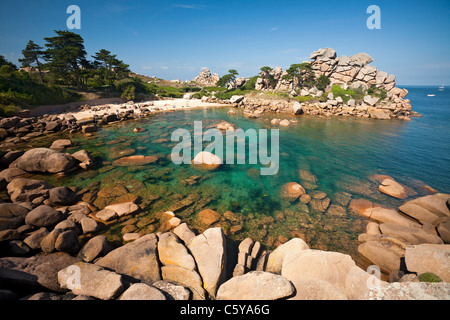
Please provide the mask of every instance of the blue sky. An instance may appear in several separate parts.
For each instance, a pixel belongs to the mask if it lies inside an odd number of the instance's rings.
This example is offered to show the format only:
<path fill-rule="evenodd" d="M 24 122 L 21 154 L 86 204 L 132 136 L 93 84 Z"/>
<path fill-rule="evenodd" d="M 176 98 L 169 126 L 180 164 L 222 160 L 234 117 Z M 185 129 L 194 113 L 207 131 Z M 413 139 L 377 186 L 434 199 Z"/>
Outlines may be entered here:
<path fill-rule="evenodd" d="M 410 1 L 347 0 L 337 1 L 268 0 L 250 1 L 241 0 L 213 1 L 136 1 L 103 0 L 13 1 L 0 0 L 0 53 L 15 64 L 29 39 L 43 46 L 45 42 L 43 38 L 55 35 L 53 30 L 67 29 L 66 21 L 69 16 L 65 11 L 72 3 L 81 7 L 81 30 L 73 30 L 84 37 L 87 53 L 91 55 L 103 48 L 111 51 L 131 66 L 132 70 L 139 73 L 169 79 L 192 79 L 205 67 L 223 76 L 231 67 L 247 78 L 256 74 L 263 65 L 287 68 L 291 64 L 307 60 L 312 52 L 320 48 L 330 47 L 336 50 L 338 56 L 367 52 L 376 60 L 372 64 L 379 69 L 395 75 L 399 84 L 433 85 L 450 84 L 450 0 Z M 367 6 L 377 4 L 381 10 L 381 30 L 370 30 L 365 26 L 370 14 L 366 13 Z"/>

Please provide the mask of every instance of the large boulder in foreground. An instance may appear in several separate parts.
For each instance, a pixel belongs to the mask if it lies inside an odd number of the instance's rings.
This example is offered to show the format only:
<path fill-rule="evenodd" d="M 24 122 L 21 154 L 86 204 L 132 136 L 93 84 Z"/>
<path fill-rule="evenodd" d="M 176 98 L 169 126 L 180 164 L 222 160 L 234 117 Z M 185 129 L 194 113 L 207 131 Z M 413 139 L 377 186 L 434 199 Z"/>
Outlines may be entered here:
<path fill-rule="evenodd" d="M 278 300 L 289 296 L 294 293 L 294 288 L 290 282 L 290 281 L 283 277 L 269 272 L 257 271 L 253 271 L 243 275 L 234 277 L 221 285 L 217 293 L 216 300 Z"/>
<path fill-rule="evenodd" d="M 339 253 L 316 250 L 301 250 L 283 261 L 281 275 L 291 281 L 296 289 L 296 295 L 293 299 L 308 299 L 316 297 L 321 299 L 333 299 L 340 300 L 351 299 L 349 300 L 361 299 L 369 289 L 368 283 L 372 280 L 371 275 L 359 268 L 349 255 Z M 318 292 L 327 293 L 323 296 L 316 296 Z M 380 285 L 384 284 L 380 281 Z"/>
<path fill-rule="evenodd" d="M 444 282 L 450 282 L 450 245 L 421 244 L 417 245 L 407 246 L 405 254 L 405 262 L 408 271 L 415 272 L 419 274 L 426 273 L 433 273 L 440 277 Z"/>
<path fill-rule="evenodd" d="M 310 249 L 309 247 L 302 239 L 294 238 L 289 241 L 283 244 L 278 247 L 272 252 L 270 254 L 268 258 L 265 270 L 269 272 L 280 274 L 282 267 L 284 259 L 290 255 L 294 255 L 301 251 Z"/>
<path fill-rule="evenodd" d="M 0 258 L 0 280 L 2 284 L 2 288 L 6 288 L 10 287 L 15 289 L 19 288 L 25 291 L 48 291 L 48 290 L 60 292 L 65 290 L 61 289 L 59 284 L 57 275 L 58 271 L 81 260 L 64 253 L 55 253 L 53 254 L 44 254 L 38 255 L 28 258 L 11 257 L 5 258 Z"/>
<path fill-rule="evenodd" d="M 63 153 L 53 150 L 46 148 L 35 148 L 27 151 L 10 165 L 11 168 L 18 168 L 28 172 L 56 173 L 65 172 L 69 171 L 76 166 L 77 162 L 70 154 Z"/>
<path fill-rule="evenodd" d="M 157 238 L 155 234 L 149 234 L 116 249 L 110 252 L 96 262 L 97 265 L 111 269 L 118 273 L 134 277 L 148 284 L 151 284 L 156 281 L 161 280 L 157 251 Z"/>
<path fill-rule="evenodd" d="M 165 295 L 161 291 L 156 288 L 152 286 L 147 285 L 143 283 L 134 283 L 121 295 L 119 300 L 166 300 Z"/>
<path fill-rule="evenodd" d="M 115 299 L 124 291 L 125 283 L 123 276 L 110 271 L 96 265 L 83 262 L 78 263 L 67 267 L 58 272 L 58 281 L 62 289 L 70 289 L 75 295 L 84 295 L 94 297 L 103 300 Z"/>
<path fill-rule="evenodd" d="M 215 297 L 218 287 L 225 281 L 226 273 L 226 240 L 222 228 L 211 228 L 192 239 L 188 245 L 188 248 L 192 254 L 197 264 L 198 270 L 203 280 L 203 286 L 211 297 Z"/>

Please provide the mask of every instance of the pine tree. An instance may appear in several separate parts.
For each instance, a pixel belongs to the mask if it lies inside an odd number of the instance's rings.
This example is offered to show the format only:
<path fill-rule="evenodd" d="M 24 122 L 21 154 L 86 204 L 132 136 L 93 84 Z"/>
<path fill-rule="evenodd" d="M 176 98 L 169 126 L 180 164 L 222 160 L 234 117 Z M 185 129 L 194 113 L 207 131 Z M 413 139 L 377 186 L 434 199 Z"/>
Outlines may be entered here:
<path fill-rule="evenodd" d="M 77 88 L 81 88 L 83 81 L 81 72 L 83 65 L 87 64 L 85 47 L 83 38 L 78 34 L 68 31 L 55 31 L 57 36 L 44 39 L 48 42 L 45 46 L 48 48 L 45 52 L 46 61 L 48 61 L 47 65 L 52 72 L 66 80 L 66 83 L 69 84 L 71 77 Z"/>
<path fill-rule="evenodd" d="M 44 56 L 44 52 L 42 47 L 36 44 L 31 40 L 27 43 L 25 50 L 22 50 L 22 54 L 24 58 L 18 61 L 22 63 L 22 67 L 30 67 L 34 65 L 36 65 L 38 69 L 40 83 L 44 82 L 43 81 L 42 76 L 40 58 L 41 60 Z"/>

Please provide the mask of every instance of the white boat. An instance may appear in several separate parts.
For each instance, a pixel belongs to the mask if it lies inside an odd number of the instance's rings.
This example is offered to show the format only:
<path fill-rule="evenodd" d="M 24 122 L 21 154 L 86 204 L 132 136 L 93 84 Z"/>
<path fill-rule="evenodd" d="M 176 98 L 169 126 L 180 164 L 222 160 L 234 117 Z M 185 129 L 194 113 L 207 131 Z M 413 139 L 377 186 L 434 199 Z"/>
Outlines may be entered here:
<path fill-rule="evenodd" d="M 429 94 L 426 96 L 431 97 L 435 97 L 435 94 Z"/>
<path fill-rule="evenodd" d="M 438 90 L 440 91 L 444 91 L 444 83 L 441 87 L 440 86 Z"/>

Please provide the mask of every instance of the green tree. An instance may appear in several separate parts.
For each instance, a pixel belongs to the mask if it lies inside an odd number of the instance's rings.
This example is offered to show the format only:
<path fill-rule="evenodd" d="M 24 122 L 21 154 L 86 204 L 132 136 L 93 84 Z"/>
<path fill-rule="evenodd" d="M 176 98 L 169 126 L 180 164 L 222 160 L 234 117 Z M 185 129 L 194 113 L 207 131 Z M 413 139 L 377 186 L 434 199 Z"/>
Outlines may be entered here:
<path fill-rule="evenodd" d="M 38 69 L 39 79 L 41 84 L 43 82 L 42 77 L 41 64 L 40 59 L 44 59 L 44 54 L 43 47 L 40 46 L 36 44 L 31 40 L 27 43 L 27 44 L 24 50 L 22 50 L 22 54 L 24 57 L 23 59 L 19 59 L 19 63 L 20 61 L 22 65 L 22 67 L 30 67 L 35 65 Z"/>
<path fill-rule="evenodd" d="M 130 71 L 129 66 L 122 61 L 118 59 L 116 55 L 111 54 L 111 52 L 104 49 L 102 49 L 93 56 L 94 60 L 94 65 L 96 69 L 98 69 L 99 73 L 105 80 L 111 88 L 114 80 L 119 80 L 127 77 Z"/>
<path fill-rule="evenodd" d="M 9 66 L 15 70 L 17 70 L 16 64 L 15 66 L 12 62 L 6 60 L 6 58 L 2 55 L 0 55 L 0 67 L 4 65 L 8 65 Z"/>
<path fill-rule="evenodd" d="M 326 87 L 330 84 L 330 80 L 327 76 L 323 75 L 320 75 L 318 79 L 316 81 L 316 87 L 320 90 L 324 91 Z"/>
<path fill-rule="evenodd" d="M 49 70 L 66 81 L 66 85 L 71 82 L 76 84 L 77 88 L 81 88 L 83 83 L 82 74 L 82 67 L 87 63 L 86 56 L 87 54 L 85 50 L 83 38 L 78 34 L 69 31 L 55 30 L 56 35 L 58 36 L 45 38 L 47 50 L 45 52 L 45 56 Z"/>
<path fill-rule="evenodd" d="M 232 69 L 228 70 L 228 72 L 229 73 L 221 77 L 217 83 L 217 86 L 222 87 L 226 86 L 229 82 L 234 82 L 236 78 L 237 74 L 238 76 L 239 74 L 236 69 Z"/>
<path fill-rule="evenodd" d="M 271 88 L 275 88 L 277 82 L 274 77 L 272 73 L 270 73 L 274 70 L 272 68 L 268 66 L 265 66 L 260 69 L 260 75 L 268 80 L 269 81 L 265 81 L 264 84 L 265 89 Z"/>
<path fill-rule="evenodd" d="M 98 52 L 94 54 L 96 55 L 92 56 L 94 59 L 94 64 L 95 68 L 99 71 L 99 73 L 107 82 L 110 87 L 112 84 L 112 80 L 113 62 L 116 57 L 116 55 L 112 55 L 110 51 L 103 49 L 102 49 Z"/>
<path fill-rule="evenodd" d="M 114 59 L 113 62 L 113 75 L 115 80 L 120 80 L 128 77 L 128 76 L 130 72 L 129 65 L 118 59 Z"/>
<path fill-rule="evenodd" d="M 305 86 L 310 87 L 314 84 L 315 78 L 314 74 L 312 70 L 312 65 L 309 63 L 303 63 L 299 64 L 293 64 L 286 70 L 287 74 L 283 76 L 284 80 L 292 81 L 292 89 L 300 86 L 301 87 Z"/>

